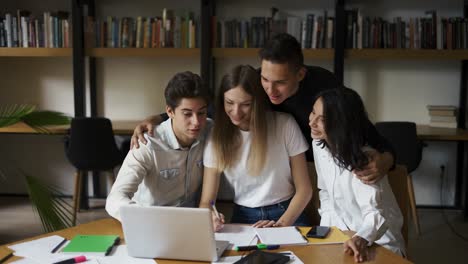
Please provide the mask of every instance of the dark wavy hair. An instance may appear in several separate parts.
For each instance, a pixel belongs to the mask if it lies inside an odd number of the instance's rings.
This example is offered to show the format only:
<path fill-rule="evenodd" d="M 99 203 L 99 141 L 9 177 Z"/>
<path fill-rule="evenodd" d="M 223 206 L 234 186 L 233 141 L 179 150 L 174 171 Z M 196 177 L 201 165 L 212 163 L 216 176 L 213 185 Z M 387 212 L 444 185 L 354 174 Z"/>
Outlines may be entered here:
<path fill-rule="evenodd" d="M 370 123 L 368 116 L 361 98 L 354 90 L 344 87 L 339 87 L 334 89 L 324 90 L 318 94 L 314 102 L 321 97 L 323 105 L 324 125 L 325 131 L 327 135 L 327 142 L 321 140 L 319 144 L 322 147 L 327 147 L 335 161 L 341 168 L 350 170 L 361 169 L 368 164 L 368 158 L 362 148 L 368 144 L 368 127 Z"/>
<path fill-rule="evenodd" d="M 166 103 L 170 108 L 174 109 L 179 106 L 180 102 L 183 98 L 195 98 L 199 97 L 205 100 L 207 104 L 211 101 L 211 93 L 204 84 L 201 78 L 198 74 L 193 73 L 188 71 L 178 73 L 171 78 L 166 87 L 164 92 Z"/>

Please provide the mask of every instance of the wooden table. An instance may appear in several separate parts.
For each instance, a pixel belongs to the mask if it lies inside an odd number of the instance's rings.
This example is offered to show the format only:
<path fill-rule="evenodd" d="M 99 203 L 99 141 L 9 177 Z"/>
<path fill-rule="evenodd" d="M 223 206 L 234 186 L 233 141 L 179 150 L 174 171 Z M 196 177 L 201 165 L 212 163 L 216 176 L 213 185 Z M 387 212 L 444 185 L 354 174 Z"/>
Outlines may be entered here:
<path fill-rule="evenodd" d="M 297 246 L 283 247 L 277 251 L 292 250 L 305 264 L 310 263 L 354 263 L 353 257 L 344 254 L 342 244 L 336 245 L 317 245 Z M 122 229 L 120 222 L 114 219 L 108 218 L 95 221 L 59 231 L 37 236 L 13 243 L 1 246 L 0 249 L 12 244 L 23 242 L 51 235 L 58 235 L 69 239 L 78 234 L 92 234 L 113 235 L 118 234 L 122 239 L 123 237 Z M 375 245 L 371 248 L 375 256 L 375 258 L 371 261 L 365 263 L 378 263 L 387 264 L 404 263 L 412 263 L 407 260 L 380 246 Z M 157 263 L 177 264 L 200 263 L 202 262 L 163 260 L 157 259 Z M 238 255 L 240 254 L 235 251 L 226 251 L 223 256 Z M 7 263 L 11 262 L 20 258 L 15 256 L 8 259 Z"/>

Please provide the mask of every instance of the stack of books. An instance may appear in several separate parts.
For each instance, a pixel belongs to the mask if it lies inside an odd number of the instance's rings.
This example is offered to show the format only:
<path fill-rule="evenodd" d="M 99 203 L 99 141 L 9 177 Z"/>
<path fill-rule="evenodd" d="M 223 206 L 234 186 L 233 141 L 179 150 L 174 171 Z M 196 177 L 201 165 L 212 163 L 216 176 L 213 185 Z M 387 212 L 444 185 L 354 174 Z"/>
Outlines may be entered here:
<path fill-rule="evenodd" d="M 430 117 L 430 121 L 429 126 L 431 127 L 435 127 L 456 128 L 457 126 L 457 109 L 455 106 L 439 105 L 428 105 L 427 108 L 429 112 Z"/>

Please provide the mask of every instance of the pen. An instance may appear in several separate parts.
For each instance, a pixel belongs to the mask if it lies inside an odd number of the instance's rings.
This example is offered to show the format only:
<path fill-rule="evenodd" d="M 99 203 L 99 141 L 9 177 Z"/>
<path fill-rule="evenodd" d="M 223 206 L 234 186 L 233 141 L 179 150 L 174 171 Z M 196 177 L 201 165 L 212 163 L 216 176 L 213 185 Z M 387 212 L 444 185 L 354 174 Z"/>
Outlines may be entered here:
<path fill-rule="evenodd" d="M 268 250 L 277 249 L 281 246 L 279 245 L 274 245 L 276 244 L 271 245 L 263 244 L 262 243 L 255 245 L 243 246 L 239 246 L 235 247 L 235 250 L 238 251 L 247 251 L 260 249 L 261 250 L 267 249 Z"/>
<path fill-rule="evenodd" d="M 114 244 L 113 244 L 106 250 L 105 255 L 106 256 L 108 256 L 112 251 L 114 247 L 114 246 L 118 245 L 120 241 L 120 237 L 117 237 L 114 242 Z"/>
<path fill-rule="evenodd" d="M 213 211 L 215 214 L 215 215 L 218 219 L 218 220 L 222 221 L 221 220 L 219 213 L 216 208 L 215 203 L 212 199 L 210 203 L 211 204 Z"/>
<path fill-rule="evenodd" d="M 13 252 L 11 252 L 5 256 L 4 257 L 0 259 L 0 263 L 2 263 L 9 259 L 9 258 L 13 256 Z"/>
<path fill-rule="evenodd" d="M 305 242 L 309 242 L 309 240 L 304 236 L 299 228 L 300 227 L 295 226 L 295 228 L 299 233 L 305 241 Z"/>
<path fill-rule="evenodd" d="M 56 253 L 57 251 L 67 240 L 65 237 L 59 244 L 52 249 L 51 253 Z"/>
<path fill-rule="evenodd" d="M 87 260 L 85 256 L 79 256 L 72 258 L 68 259 L 53 263 L 54 264 L 71 264 L 85 262 Z"/>

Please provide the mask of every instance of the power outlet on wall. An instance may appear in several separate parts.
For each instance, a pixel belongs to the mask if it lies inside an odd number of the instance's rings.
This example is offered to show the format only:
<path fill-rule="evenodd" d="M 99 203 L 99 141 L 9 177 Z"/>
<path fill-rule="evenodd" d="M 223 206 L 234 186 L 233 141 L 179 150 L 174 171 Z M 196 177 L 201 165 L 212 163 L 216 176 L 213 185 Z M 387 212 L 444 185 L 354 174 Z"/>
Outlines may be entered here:
<path fill-rule="evenodd" d="M 440 170 L 440 174 L 439 175 L 441 179 L 445 178 L 445 176 L 447 168 L 447 164 L 444 163 L 439 166 Z"/>

